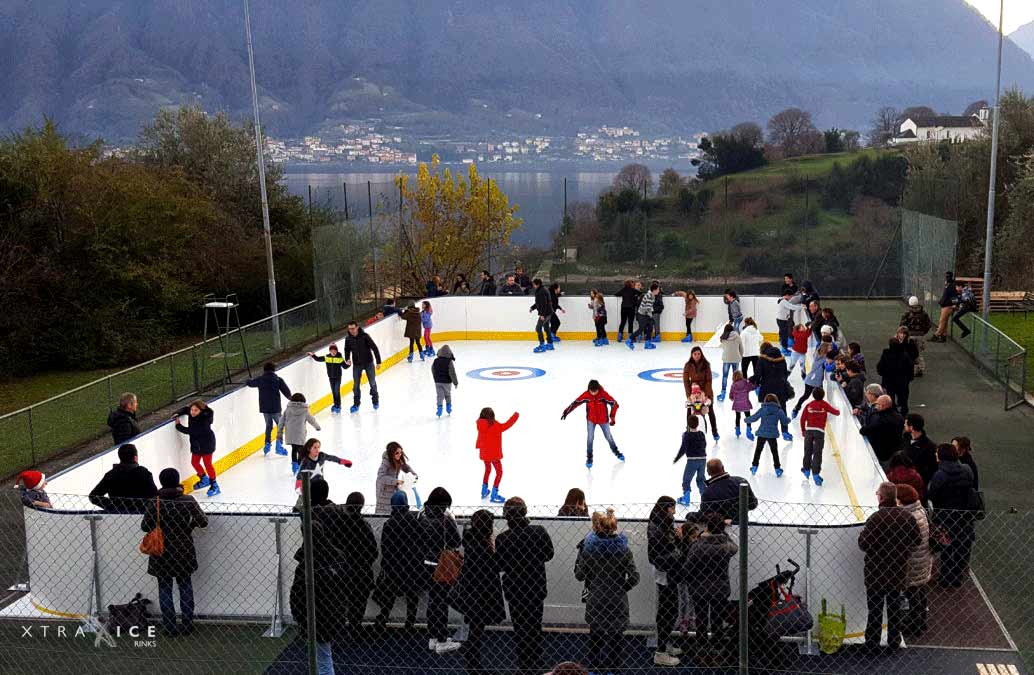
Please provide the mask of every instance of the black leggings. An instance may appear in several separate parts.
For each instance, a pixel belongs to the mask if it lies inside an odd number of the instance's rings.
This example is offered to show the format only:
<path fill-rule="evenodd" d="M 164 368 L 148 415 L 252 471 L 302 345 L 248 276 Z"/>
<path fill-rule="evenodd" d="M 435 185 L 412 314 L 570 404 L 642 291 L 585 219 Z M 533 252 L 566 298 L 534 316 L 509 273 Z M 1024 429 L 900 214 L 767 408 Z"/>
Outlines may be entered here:
<path fill-rule="evenodd" d="M 291 444 L 291 463 L 299 463 L 301 458 L 304 447 L 303 445 L 299 445 Z"/>
<path fill-rule="evenodd" d="M 556 335 L 561 324 L 561 322 L 556 312 L 554 312 L 551 316 L 549 321 L 550 331 L 553 335 Z"/>
<path fill-rule="evenodd" d="M 621 645 L 622 637 L 621 632 L 601 632 L 590 628 L 589 639 L 589 663 L 595 672 L 617 671 L 622 665 Z"/>
<path fill-rule="evenodd" d="M 597 339 L 606 339 L 606 316 L 595 319 L 596 335 Z"/>
<path fill-rule="evenodd" d="M 764 444 L 767 442 L 769 446 L 773 459 L 774 468 L 779 469 L 780 465 L 779 457 L 777 447 L 777 443 L 775 438 L 763 438 L 759 436 L 756 440 L 756 446 L 752 463 L 753 466 L 758 466 L 759 464 Z"/>
<path fill-rule="evenodd" d="M 686 331 L 686 335 L 691 337 L 692 333 L 692 328 L 693 318 L 685 318 Z"/>
<path fill-rule="evenodd" d="M 753 373 L 757 374 L 759 357 L 757 356 L 747 356 L 741 358 L 741 370 L 745 378 L 748 377 L 747 373 L 748 365 L 753 365 Z"/>
<path fill-rule="evenodd" d="M 745 420 L 745 418 L 750 416 L 751 410 L 748 409 L 747 411 L 735 411 L 735 425 L 736 429 L 740 429 L 741 414 Z M 747 423 L 747 427 L 750 428 L 750 423 Z"/>
<path fill-rule="evenodd" d="M 415 338 L 410 337 L 409 340 L 409 355 L 413 355 L 414 345 L 419 353 L 423 351 L 421 341 L 419 337 Z"/>
<path fill-rule="evenodd" d="M 620 320 L 618 332 L 624 334 L 627 322 L 628 333 L 631 334 L 635 328 L 634 322 L 635 316 L 635 308 L 631 307 L 625 308 L 623 306 L 620 310 Z"/>
<path fill-rule="evenodd" d="M 673 629 L 677 621 L 679 604 L 678 586 L 674 583 L 673 575 L 670 575 L 668 585 L 657 584 L 657 607 L 656 614 L 657 652 L 664 652 Z"/>
<path fill-rule="evenodd" d="M 803 393 L 796 403 L 794 409 L 798 411 L 800 410 L 804 403 L 812 394 L 816 387 L 809 385 L 805 384 Z"/>

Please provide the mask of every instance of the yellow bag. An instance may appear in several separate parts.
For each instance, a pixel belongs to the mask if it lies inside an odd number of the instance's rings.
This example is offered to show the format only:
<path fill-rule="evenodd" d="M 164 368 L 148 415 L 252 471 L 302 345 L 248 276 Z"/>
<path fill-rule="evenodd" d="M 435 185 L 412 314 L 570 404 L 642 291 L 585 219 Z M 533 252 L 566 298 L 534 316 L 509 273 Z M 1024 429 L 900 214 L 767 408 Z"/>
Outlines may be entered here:
<path fill-rule="evenodd" d="M 840 614 L 828 614 L 826 601 L 824 597 L 821 602 L 821 612 L 818 617 L 818 641 L 821 652 L 825 654 L 834 654 L 842 647 L 846 632 L 846 613 L 842 604 Z"/>

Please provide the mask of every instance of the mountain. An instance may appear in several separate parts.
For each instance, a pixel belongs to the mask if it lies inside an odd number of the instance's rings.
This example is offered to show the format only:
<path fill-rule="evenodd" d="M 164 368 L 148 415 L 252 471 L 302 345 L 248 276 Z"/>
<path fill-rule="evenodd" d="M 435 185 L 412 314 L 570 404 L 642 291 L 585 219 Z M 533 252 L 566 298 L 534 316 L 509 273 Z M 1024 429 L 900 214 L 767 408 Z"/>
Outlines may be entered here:
<path fill-rule="evenodd" d="M 499 130 L 560 133 L 602 124 L 626 124 L 654 132 L 687 132 L 725 127 L 744 119 L 764 123 L 771 114 L 790 105 L 808 109 L 821 126 L 863 127 L 882 105 L 929 105 L 940 111 L 958 112 L 973 100 L 992 97 L 995 29 L 962 0 L 864 0 L 651 0 L 519 0 L 488 2 L 469 0 L 306 0 L 302 2 L 252 2 L 255 53 L 264 125 L 275 135 L 301 135 L 350 120 L 376 117 L 409 133 L 468 134 Z M 134 137 L 159 107 L 193 102 L 240 117 L 251 113 L 241 0 L 0 0 L 0 128 L 18 129 L 52 116 L 65 131 L 117 142 Z M 1003 83 L 1034 91 L 1034 60 L 1011 42 L 1006 45 Z"/>
<path fill-rule="evenodd" d="M 1034 21 L 1024 25 L 1017 29 L 1008 36 L 1014 43 L 1034 58 Z"/>

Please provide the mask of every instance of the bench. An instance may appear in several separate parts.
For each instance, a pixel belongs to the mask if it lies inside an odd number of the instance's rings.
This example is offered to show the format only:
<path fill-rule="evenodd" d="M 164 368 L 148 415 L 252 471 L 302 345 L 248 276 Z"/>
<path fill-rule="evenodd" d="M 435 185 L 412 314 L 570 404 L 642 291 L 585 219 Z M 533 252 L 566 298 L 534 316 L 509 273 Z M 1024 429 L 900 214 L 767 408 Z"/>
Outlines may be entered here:
<path fill-rule="evenodd" d="M 990 311 L 995 312 L 1009 312 L 1016 311 L 1020 303 L 1024 300 L 1025 294 L 1023 291 L 992 291 L 990 295 Z"/>
<path fill-rule="evenodd" d="M 996 310 L 995 297 L 995 293 L 992 293 L 991 308 L 992 311 L 1007 311 L 1010 313 L 1018 311 L 1023 311 L 1025 320 L 1027 317 L 1027 313 L 1034 310 L 1034 292 L 1028 291 L 1026 292 L 1015 292 L 1003 293 L 1003 296 L 1009 296 L 1008 298 L 1003 297 L 1001 301 L 1005 307 L 1001 309 Z"/>

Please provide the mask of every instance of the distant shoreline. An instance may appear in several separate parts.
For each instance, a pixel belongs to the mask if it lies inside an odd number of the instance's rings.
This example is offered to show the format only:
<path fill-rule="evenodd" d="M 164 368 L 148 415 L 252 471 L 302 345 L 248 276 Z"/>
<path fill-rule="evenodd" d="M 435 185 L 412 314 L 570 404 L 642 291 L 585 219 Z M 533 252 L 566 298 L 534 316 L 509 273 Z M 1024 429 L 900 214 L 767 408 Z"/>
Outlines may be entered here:
<path fill-rule="evenodd" d="M 474 162 L 482 173 L 486 174 L 503 172 L 524 173 L 532 173 L 574 171 L 608 173 L 615 173 L 632 161 L 608 162 L 560 161 L 536 164 L 528 163 Z M 361 163 L 281 163 L 285 175 L 300 174 L 343 174 L 366 173 L 415 173 L 419 166 Z M 639 161 L 658 173 L 669 166 L 684 175 L 695 174 L 697 168 L 686 162 L 666 162 L 658 160 Z M 442 162 L 442 165 L 450 168 L 465 167 L 467 163 L 457 162 Z"/>

